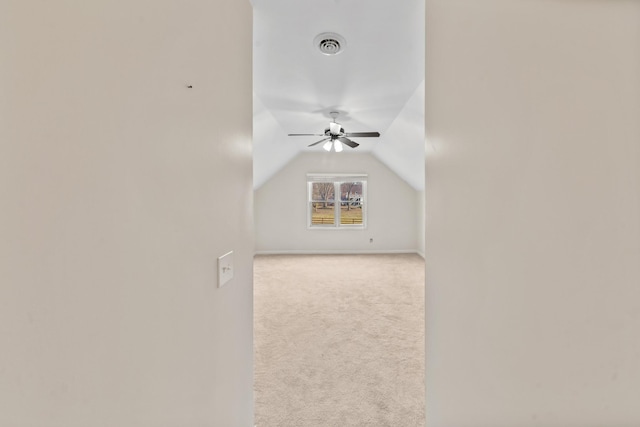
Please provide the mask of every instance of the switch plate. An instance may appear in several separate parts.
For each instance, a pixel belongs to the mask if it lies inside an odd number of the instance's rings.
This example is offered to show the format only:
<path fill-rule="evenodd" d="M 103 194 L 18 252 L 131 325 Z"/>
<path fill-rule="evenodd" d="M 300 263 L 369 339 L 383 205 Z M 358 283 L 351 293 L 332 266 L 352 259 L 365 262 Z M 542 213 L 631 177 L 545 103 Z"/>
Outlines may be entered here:
<path fill-rule="evenodd" d="M 222 287 L 234 277 L 233 255 L 233 251 L 231 251 L 219 257 L 218 258 L 218 288 Z"/>

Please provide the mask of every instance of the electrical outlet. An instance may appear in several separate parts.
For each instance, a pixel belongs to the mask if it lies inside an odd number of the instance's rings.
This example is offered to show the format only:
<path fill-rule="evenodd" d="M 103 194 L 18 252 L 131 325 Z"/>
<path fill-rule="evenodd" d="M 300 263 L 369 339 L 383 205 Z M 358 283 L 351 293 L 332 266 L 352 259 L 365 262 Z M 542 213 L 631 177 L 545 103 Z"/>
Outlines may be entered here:
<path fill-rule="evenodd" d="M 218 288 L 222 287 L 234 277 L 233 251 L 231 251 L 219 257 L 218 258 Z"/>

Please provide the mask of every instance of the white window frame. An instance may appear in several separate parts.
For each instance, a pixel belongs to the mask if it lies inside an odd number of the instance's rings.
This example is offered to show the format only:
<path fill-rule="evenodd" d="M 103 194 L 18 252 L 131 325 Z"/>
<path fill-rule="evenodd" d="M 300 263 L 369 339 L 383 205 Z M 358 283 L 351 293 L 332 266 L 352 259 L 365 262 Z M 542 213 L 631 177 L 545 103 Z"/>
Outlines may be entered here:
<path fill-rule="evenodd" d="M 367 193 L 367 188 L 368 174 L 335 174 L 309 173 L 307 176 L 307 229 L 311 229 L 316 230 L 320 229 L 325 230 L 361 230 L 367 228 L 367 220 L 368 216 L 367 211 L 369 203 Z M 334 224 L 312 224 L 312 184 L 315 182 L 333 182 L 334 186 Z M 362 224 L 341 224 L 341 192 L 340 185 L 345 182 L 362 182 L 362 192 L 361 196 L 362 212 Z"/>

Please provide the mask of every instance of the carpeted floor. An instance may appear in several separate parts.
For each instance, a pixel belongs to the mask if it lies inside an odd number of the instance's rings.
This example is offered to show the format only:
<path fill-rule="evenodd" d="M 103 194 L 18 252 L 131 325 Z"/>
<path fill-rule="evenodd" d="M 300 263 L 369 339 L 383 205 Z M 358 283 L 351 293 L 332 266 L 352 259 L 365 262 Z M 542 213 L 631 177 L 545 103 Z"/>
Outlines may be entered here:
<path fill-rule="evenodd" d="M 405 427 L 424 426 L 424 261 L 418 254 L 394 255 L 299 255 L 257 256 L 254 263 L 255 371 L 256 427 L 311 427 L 384 426 Z"/>

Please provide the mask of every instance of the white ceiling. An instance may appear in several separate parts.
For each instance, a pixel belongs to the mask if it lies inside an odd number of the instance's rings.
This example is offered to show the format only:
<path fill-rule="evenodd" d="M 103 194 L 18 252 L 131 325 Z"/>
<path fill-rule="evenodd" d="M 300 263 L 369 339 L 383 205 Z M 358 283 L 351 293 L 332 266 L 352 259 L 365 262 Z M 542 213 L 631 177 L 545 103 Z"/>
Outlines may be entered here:
<path fill-rule="evenodd" d="M 352 152 L 371 152 L 417 190 L 424 187 L 424 86 L 424 0 L 404 0 L 400 2 L 381 0 L 254 0 L 254 185 L 258 188 L 301 151 L 321 150 L 321 144 L 310 149 L 306 146 L 322 137 L 288 137 L 287 133 L 322 133 L 331 119 L 329 112 L 337 110 L 341 114 L 337 121 L 349 132 L 380 131 L 381 138 L 353 138 L 361 145 Z M 346 40 L 346 49 L 336 56 L 324 56 L 313 43 L 315 37 L 322 32 L 336 32 Z M 344 152 L 334 155 L 348 155 L 352 150 L 346 146 Z"/>

